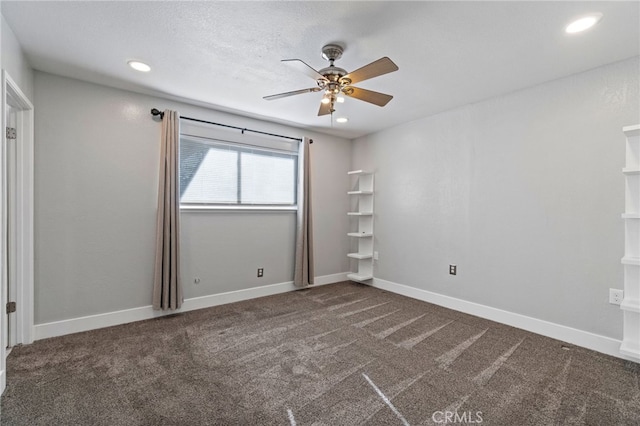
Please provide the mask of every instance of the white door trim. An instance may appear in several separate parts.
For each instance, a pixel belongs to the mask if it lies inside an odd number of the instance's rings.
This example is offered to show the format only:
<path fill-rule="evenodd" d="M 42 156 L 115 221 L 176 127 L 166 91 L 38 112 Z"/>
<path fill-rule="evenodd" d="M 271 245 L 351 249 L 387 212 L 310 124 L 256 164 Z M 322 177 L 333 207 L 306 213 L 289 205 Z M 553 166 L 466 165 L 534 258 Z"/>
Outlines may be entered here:
<path fill-rule="evenodd" d="M 0 296 L 1 321 L 0 326 L 2 330 L 6 329 L 4 311 L 6 303 L 7 274 L 6 237 L 4 230 L 6 225 L 7 201 L 5 172 L 7 168 L 6 148 L 6 108 L 7 102 L 16 109 L 16 127 L 18 135 L 16 147 L 16 251 L 15 256 L 17 291 L 15 295 L 18 308 L 16 318 L 17 327 L 16 344 L 28 344 L 33 342 L 34 312 L 34 121 L 34 106 L 6 71 L 2 70 L 2 151 L 0 182 L 2 193 L 2 218 L 3 226 L 1 235 L 2 243 L 2 289 Z M 0 346 L 0 393 L 4 390 L 6 383 L 6 357 L 7 335 L 3 330 Z"/>

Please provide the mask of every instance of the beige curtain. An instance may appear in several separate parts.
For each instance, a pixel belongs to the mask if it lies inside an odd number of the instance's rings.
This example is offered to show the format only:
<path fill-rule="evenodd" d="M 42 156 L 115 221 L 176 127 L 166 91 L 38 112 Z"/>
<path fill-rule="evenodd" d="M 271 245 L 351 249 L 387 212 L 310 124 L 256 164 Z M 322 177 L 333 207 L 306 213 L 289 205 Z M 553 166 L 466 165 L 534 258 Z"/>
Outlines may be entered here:
<path fill-rule="evenodd" d="M 294 285 L 301 287 L 305 287 L 314 283 L 313 249 L 312 215 L 311 194 L 311 178 L 309 149 L 310 139 L 304 138 L 300 144 L 298 159 L 299 163 L 298 172 L 298 193 L 297 197 L 298 203 L 296 237 L 295 265 L 294 278 Z"/>
<path fill-rule="evenodd" d="M 179 115 L 177 111 L 165 110 L 162 123 L 161 148 L 157 216 L 155 265 L 153 295 L 153 309 L 159 310 L 176 309 L 180 308 L 183 300 L 179 266 L 180 259 L 179 236 L 179 169 L 178 165 L 179 157 Z"/>

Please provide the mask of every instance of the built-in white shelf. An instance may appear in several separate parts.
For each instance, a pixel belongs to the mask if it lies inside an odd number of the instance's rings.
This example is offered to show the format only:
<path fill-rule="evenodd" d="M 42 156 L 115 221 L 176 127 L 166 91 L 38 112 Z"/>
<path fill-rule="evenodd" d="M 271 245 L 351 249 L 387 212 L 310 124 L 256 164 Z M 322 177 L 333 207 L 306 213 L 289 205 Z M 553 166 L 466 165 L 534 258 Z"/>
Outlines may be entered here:
<path fill-rule="evenodd" d="M 347 194 L 351 196 L 349 201 L 351 206 L 347 213 L 351 220 L 351 226 L 358 230 L 347 234 L 356 239 L 351 242 L 351 253 L 346 254 L 350 260 L 350 267 L 353 272 L 348 275 L 349 279 L 356 281 L 363 282 L 373 278 L 374 215 L 374 177 L 373 173 L 363 170 L 354 170 L 348 172 L 349 178 L 352 179 L 352 184 Z"/>
<path fill-rule="evenodd" d="M 367 254 L 365 253 L 349 253 L 346 255 L 350 258 L 359 259 L 370 259 L 374 256 L 373 255 L 372 253 Z"/>
<path fill-rule="evenodd" d="M 620 347 L 620 353 L 629 357 L 638 358 L 638 353 L 640 353 L 640 344 L 636 345 L 632 345 L 629 341 L 623 341 L 622 345 Z"/>
<path fill-rule="evenodd" d="M 640 278 L 640 226 L 638 222 L 640 218 L 640 124 L 624 127 L 623 132 L 626 138 L 625 151 L 626 151 L 625 166 L 622 170 L 625 181 L 625 212 L 621 215 L 625 222 L 625 247 L 624 256 L 621 261 L 624 269 L 624 297 L 620 307 L 623 311 L 623 336 L 620 353 L 640 362 L 640 290 L 639 286 Z"/>
<path fill-rule="evenodd" d="M 361 238 L 373 237 L 373 233 L 361 232 L 363 233 L 352 232 L 354 233 L 350 233 L 346 234 L 350 237 Z"/>
<path fill-rule="evenodd" d="M 373 278 L 373 276 L 372 274 L 362 275 L 364 274 L 351 273 L 346 276 L 351 280 L 356 281 L 362 282 L 360 281 L 365 281 L 369 280 Z"/>
<path fill-rule="evenodd" d="M 636 136 L 640 135 L 640 124 L 636 124 L 638 125 L 632 125 L 623 127 L 622 131 L 628 136 Z"/>
<path fill-rule="evenodd" d="M 620 306 L 622 310 L 633 312 L 640 313 L 640 300 L 636 299 L 632 299 L 628 298 L 625 296 Z"/>

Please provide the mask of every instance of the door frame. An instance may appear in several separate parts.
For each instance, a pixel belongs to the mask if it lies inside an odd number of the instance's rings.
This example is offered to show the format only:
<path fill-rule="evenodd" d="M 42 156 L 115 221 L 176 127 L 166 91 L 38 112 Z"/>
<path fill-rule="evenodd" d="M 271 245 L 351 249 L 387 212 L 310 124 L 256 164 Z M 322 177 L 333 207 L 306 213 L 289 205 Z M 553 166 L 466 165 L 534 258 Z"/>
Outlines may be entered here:
<path fill-rule="evenodd" d="M 15 232 L 16 239 L 15 268 L 16 284 L 15 301 L 18 307 L 16 317 L 16 336 L 11 337 L 15 344 L 28 344 L 33 342 L 34 312 L 34 106 L 7 72 L 3 68 L 1 77 L 2 95 L 2 113 L 1 122 L 2 146 L 0 162 L 0 181 L 2 224 L 0 231 L 1 246 L 0 267 L 1 282 L 0 301 L 0 341 L 0 393 L 4 391 L 6 384 L 6 348 L 8 340 L 5 309 L 8 280 L 7 267 L 7 236 L 4 232 L 7 228 L 7 183 L 6 174 L 7 170 L 6 139 L 6 104 L 11 105 L 16 111 L 16 180 L 15 184 L 16 192 L 14 213 L 16 217 Z"/>

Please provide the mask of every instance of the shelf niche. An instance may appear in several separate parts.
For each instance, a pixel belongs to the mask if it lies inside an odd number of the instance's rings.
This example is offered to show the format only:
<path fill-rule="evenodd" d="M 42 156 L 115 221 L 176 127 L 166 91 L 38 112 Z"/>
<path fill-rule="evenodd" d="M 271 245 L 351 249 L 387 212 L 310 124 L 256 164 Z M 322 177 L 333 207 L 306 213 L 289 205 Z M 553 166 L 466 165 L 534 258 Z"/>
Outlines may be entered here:
<path fill-rule="evenodd" d="M 621 217 L 624 221 L 625 239 L 624 256 L 621 260 L 624 270 L 624 296 L 620 307 L 623 311 L 623 339 L 620 349 L 621 354 L 640 362 L 640 228 L 640 125 L 623 127 L 623 132 L 626 138 L 626 159 L 625 166 L 622 170 L 625 181 L 625 210 Z"/>
<path fill-rule="evenodd" d="M 350 280 L 361 282 L 365 282 L 373 278 L 374 210 L 374 177 L 373 173 L 363 170 L 348 171 L 349 178 L 353 180 L 352 185 L 352 190 L 347 192 L 350 197 L 351 210 L 347 214 L 350 218 L 350 228 L 358 228 L 346 235 L 354 239 L 351 243 L 353 247 L 357 248 L 355 252 L 349 253 L 346 255 L 351 261 L 351 269 L 356 270 L 347 275 Z"/>

